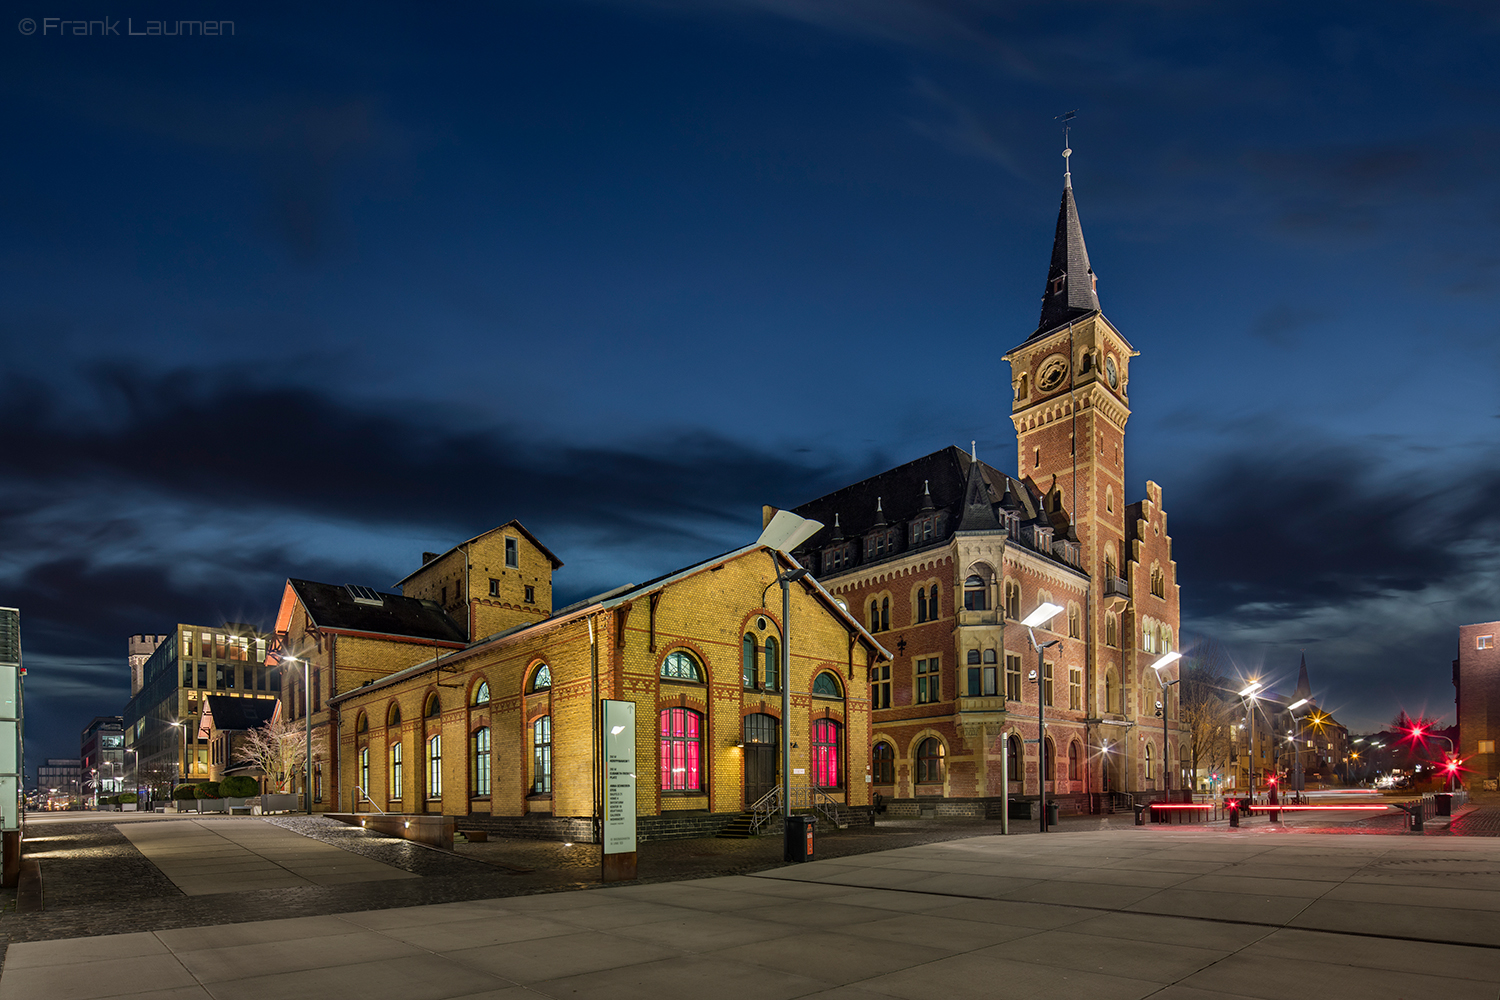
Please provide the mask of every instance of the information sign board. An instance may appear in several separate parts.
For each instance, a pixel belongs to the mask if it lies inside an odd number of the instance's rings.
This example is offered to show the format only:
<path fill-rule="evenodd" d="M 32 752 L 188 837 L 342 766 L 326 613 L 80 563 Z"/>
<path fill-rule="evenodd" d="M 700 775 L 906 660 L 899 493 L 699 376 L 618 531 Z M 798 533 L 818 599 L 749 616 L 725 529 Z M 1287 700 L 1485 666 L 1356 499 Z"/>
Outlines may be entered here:
<path fill-rule="evenodd" d="M 603 834 L 603 854 L 636 853 L 636 707 L 634 702 L 602 700 L 604 771 Z"/>

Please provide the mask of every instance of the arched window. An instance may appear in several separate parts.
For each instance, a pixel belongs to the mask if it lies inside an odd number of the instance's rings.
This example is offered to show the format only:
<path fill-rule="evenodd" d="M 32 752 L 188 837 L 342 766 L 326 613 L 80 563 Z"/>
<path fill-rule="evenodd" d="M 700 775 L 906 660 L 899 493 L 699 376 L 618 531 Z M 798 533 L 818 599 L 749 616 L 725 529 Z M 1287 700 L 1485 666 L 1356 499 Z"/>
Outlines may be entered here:
<path fill-rule="evenodd" d="M 1118 629 L 1117 620 L 1114 614 L 1111 613 L 1106 615 L 1105 632 L 1105 643 L 1107 646 L 1114 647 L 1118 645 Z"/>
<path fill-rule="evenodd" d="M 401 723 L 401 713 L 399 704 L 393 702 L 388 710 L 387 721 L 387 727 L 398 727 Z"/>
<path fill-rule="evenodd" d="M 364 733 L 368 731 L 369 725 L 367 713 L 361 712 L 356 720 L 355 733 Z"/>
<path fill-rule="evenodd" d="M 698 661 L 690 654 L 683 651 L 673 651 L 664 659 L 661 668 L 661 677 L 665 679 L 694 682 L 702 682 L 703 678 Z"/>
<path fill-rule="evenodd" d="M 679 707 L 662 710 L 660 714 L 660 756 L 661 786 L 663 791 L 680 791 L 697 792 L 702 790 L 701 745 L 702 715 L 689 709 Z"/>
<path fill-rule="evenodd" d="M 369 747 L 360 747 L 358 765 L 359 771 L 359 787 L 362 800 L 369 797 L 370 763 Z"/>
<path fill-rule="evenodd" d="M 1104 682 L 1104 711 L 1107 713 L 1115 712 L 1115 679 L 1112 672 L 1106 674 Z"/>
<path fill-rule="evenodd" d="M 945 749 L 942 742 L 932 736 L 923 740 L 918 747 L 916 759 L 917 775 L 916 780 L 918 784 L 942 784 Z"/>
<path fill-rule="evenodd" d="M 1055 744 L 1050 736 L 1044 741 L 1044 755 L 1045 781 L 1056 781 L 1055 768 L 1055 759 L 1056 755 Z"/>
<path fill-rule="evenodd" d="M 882 741 L 874 744 L 872 751 L 872 779 L 874 784 L 882 784 L 887 785 L 894 784 L 894 748 L 890 743 Z"/>
<path fill-rule="evenodd" d="M 1104 574 L 1106 581 L 1117 577 L 1114 556 L 1110 553 L 1105 553 Z"/>
<path fill-rule="evenodd" d="M 388 798 L 397 801 L 402 800 L 403 772 L 403 750 L 402 743 L 398 741 L 392 744 L 389 751 L 390 761 Z"/>
<path fill-rule="evenodd" d="M 472 702 L 473 705 L 485 705 L 489 703 L 490 699 L 490 691 L 487 681 L 481 680 L 474 690 Z"/>
<path fill-rule="evenodd" d="M 1080 609 L 1075 605 L 1068 608 L 1068 634 L 1070 638 L 1079 638 L 1081 634 L 1081 622 Z"/>
<path fill-rule="evenodd" d="M 967 664 L 972 665 L 979 665 L 981 662 L 981 651 L 977 649 L 967 650 L 966 659 Z"/>
<path fill-rule="evenodd" d="M 532 744 L 533 748 L 531 789 L 533 794 L 550 794 L 552 789 L 552 729 L 550 716 L 543 716 L 532 723 Z"/>
<path fill-rule="evenodd" d="M 534 670 L 527 688 L 527 693 L 531 693 L 550 689 L 552 685 L 552 680 L 549 666 L 545 663 L 540 663 Z"/>
<path fill-rule="evenodd" d="M 434 692 L 429 695 L 425 704 L 424 713 L 424 717 L 431 718 L 439 716 L 441 711 L 438 695 Z"/>
<path fill-rule="evenodd" d="M 434 734 L 427 741 L 427 798 L 432 799 L 440 798 L 442 794 L 442 755 L 441 734 Z"/>
<path fill-rule="evenodd" d="M 477 797 L 488 797 L 491 793 L 491 746 L 490 731 L 488 727 L 482 727 L 475 730 L 470 740 L 470 772 L 472 776 L 472 794 Z"/>
<path fill-rule="evenodd" d="M 755 637 L 747 632 L 743 637 L 742 644 L 742 683 L 745 688 L 753 688 L 756 683 L 756 671 L 757 645 Z"/>
<path fill-rule="evenodd" d="M 1006 616 L 1012 619 L 1018 619 L 1022 616 L 1020 612 L 1021 602 L 1021 589 L 1019 583 L 1012 581 L 1006 586 Z"/>
<path fill-rule="evenodd" d="M 816 696 L 835 698 L 842 698 L 842 693 L 838 680 L 830 673 L 825 671 L 816 676 L 811 693 Z"/>
<path fill-rule="evenodd" d="M 1151 744 L 1147 743 L 1144 748 L 1144 769 L 1145 779 L 1149 781 L 1153 780 L 1154 776 L 1152 762 L 1152 748 Z"/>
<path fill-rule="evenodd" d="M 1019 735 L 1012 734 L 1006 738 L 1006 768 L 1007 780 L 1021 782 L 1024 774 L 1022 743 Z"/>
<path fill-rule="evenodd" d="M 991 648 L 983 650 L 983 663 L 988 664 L 997 664 L 997 651 Z"/>
<path fill-rule="evenodd" d="M 1106 492 L 1106 512 L 1113 512 L 1114 502 L 1114 497 L 1112 487 L 1107 487 Z"/>
<path fill-rule="evenodd" d="M 779 690 L 780 653 L 778 642 L 774 636 L 768 636 L 764 645 L 764 676 L 766 689 L 772 691 Z"/>
<path fill-rule="evenodd" d="M 1069 744 L 1068 759 L 1068 780 L 1076 782 L 1081 780 L 1081 771 L 1080 750 L 1079 745 L 1075 740 Z"/>
<path fill-rule="evenodd" d="M 964 608 L 968 611 L 982 611 L 988 609 L 988 589 L 985 580 L 977 574 L 972 574 L 964 581 Z"/>
<path fill-rule="evenodd" d="M 917 623 L 922 623 L 927 621 L 927 601 L 925 588 L 919 588 L 917 592 L 916 603 L 916 619 Z"/>
<path fill-rule="evenodd" d="M 939 589 L 937 585 L 933 585 L 928 592 L 927 620 L 934 621 L 938 620 L 939 614 Z"/>
<path fill-rule="evenodd" d="M 870 622 L 869 631 L 874 632 L 879 632 L 879 604 L 878 600 L 872 600 L 870 606 Z"/>
<path fill-rule="evenodd" d="M 842 788 L 840 761 L 841 757 L 841 726 L 835 721 L 828 719 L 817 719 L 812 725 L 811 761 L 815 786 L 822 788 Z"/>

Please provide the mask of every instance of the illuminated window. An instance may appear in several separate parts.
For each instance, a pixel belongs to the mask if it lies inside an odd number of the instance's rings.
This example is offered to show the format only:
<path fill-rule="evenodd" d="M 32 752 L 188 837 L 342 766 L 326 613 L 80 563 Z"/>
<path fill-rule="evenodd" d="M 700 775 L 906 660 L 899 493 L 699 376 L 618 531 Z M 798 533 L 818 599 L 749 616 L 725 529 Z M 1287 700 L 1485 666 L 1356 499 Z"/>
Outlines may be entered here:
<path fill-rule="evenodd" d="M 1476 638 L 1476 649 L 1487 649 L 1494 648 L 1494 635 L 1481 635 Z"/>
<path fill-rule="evenodd" d="M 812 731 L 811 761 L 814 781 L 818 788 L 842 788 L 840 760 L 842 727 L 835 720 L 820 719 L 813 722 Z"/>
<path fill-rule="evenodd" d="M 1080 713 L 1083 709 L 1083 671 L 1076 667 L 1068 669 L 1068 708 L 1072 711 Z"/>
<path fill-rule="evenodd" d="M 473 705 L 486 705 L 490 700 L 490 690 L 487 681 L 481 681 L 474 690 Z"/>
<path fill-rule="evenodd" d="M 472 776 L 472 794 L 479 797 L 489 797 L 491 790 L 491 742 L 489 727 L 482 727 L 475 730 L 470 741 L 470 772 Z"/>
<path fill-rule="evenodd" d="M 1053 664 L 1049 662 L 1044 664 L 1043 677 L 1043 690 L 1044 702 L 1047 707 L 1052 707 L 1054 703 L 1053 682 Z"/>
<path fill-rule="evenodd" d="M 661 786 L 663 791 L 702 791 L 701 758 L 701 734 L 702 716 L 692 710 L 680 707 L 662 710 L 660 714 L 660 754 Z"/>
<path fill-rule="evenodd" d="M 552 684 L 550 669 L 547 664 L 543 663 L 538 665 L 532 675 L 531 681 L 527 689 L 528 693 L 546 690 L 551 688 Z"/>
<path fill-rule="evenodd" d="M 533 795 L 549 795 L 552 791 L 552 716 L 546 714 L 531 724 L 531 790 Z"/>
<path fill-rule="evenodd" d="M 400 741 L 391 745 L 389 754 L 390 758 L 390 783 L 388 797 L 393 800 L 400 800 L 402 796 L 403 764 L 403 749 Z"/>
<path fill-rule="evenodd" d="M 441 734 L 435 734 L 427 740 L 427 798 L 432 799 L 440 798 L 442 793 L 442 755 Z"/>

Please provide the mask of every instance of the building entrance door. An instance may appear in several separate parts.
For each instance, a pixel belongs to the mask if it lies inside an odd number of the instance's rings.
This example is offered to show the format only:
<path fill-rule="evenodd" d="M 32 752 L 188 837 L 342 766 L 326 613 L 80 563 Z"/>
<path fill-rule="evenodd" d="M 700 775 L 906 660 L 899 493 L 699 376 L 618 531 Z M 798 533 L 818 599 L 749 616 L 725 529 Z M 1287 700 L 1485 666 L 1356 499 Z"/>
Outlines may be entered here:
<path fill-rule="evenodd" d="M 777 779 L 777 760 L 779 752 L 779 723 L 774 717 L 764 714 L 751 714 L 744 719 L 744 793 L 746 806 L 752 805 L 775 787 Z"/>

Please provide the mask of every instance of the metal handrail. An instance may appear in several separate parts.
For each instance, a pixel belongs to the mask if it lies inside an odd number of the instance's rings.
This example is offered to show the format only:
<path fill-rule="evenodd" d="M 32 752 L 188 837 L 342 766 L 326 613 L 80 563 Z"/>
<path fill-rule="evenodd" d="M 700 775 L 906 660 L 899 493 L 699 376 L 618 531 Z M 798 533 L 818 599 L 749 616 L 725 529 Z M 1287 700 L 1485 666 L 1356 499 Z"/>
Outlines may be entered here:
<path fill-rule="evenodd" d="M 842 804 L 821 788 L 810 786 L 799 786 L 791 789 L 791 805 L 794 810 L 808 810 L 820 813 L 836 826 L 842 827 L 846 822 L 842 814 Z M 778 784 L 750 806 L 752 833 L 758 832 L 761 828 L 770 824 L 782 812 L 781 789 Z"/>
<path fill-rule="evenodd" d="M 368 796 L 367 790 L 355 784 L 353 787 L 355 791 L 359 792 L 363 800 L 369 803 L 376 811 L 382 815 L 389 815 L 384 811 Z M 357 809 L 360 800 L 357 799 L 355 803 Z"/>
<path fill-rule="evenodd" d="M 758 832 L 762 826 L 768 825 L 781 811 L 780 785 L 776 785 L 749 808 L 752 815 L 751 828 L 752 833 Z"/>

